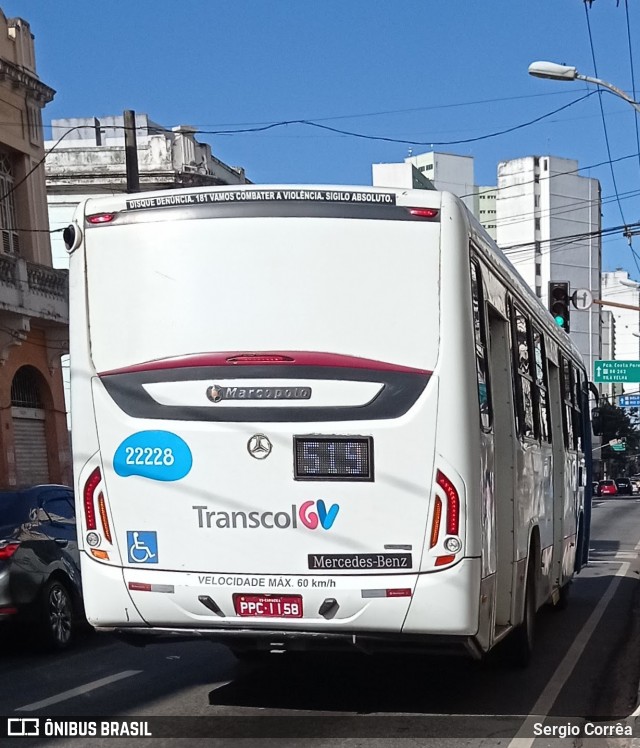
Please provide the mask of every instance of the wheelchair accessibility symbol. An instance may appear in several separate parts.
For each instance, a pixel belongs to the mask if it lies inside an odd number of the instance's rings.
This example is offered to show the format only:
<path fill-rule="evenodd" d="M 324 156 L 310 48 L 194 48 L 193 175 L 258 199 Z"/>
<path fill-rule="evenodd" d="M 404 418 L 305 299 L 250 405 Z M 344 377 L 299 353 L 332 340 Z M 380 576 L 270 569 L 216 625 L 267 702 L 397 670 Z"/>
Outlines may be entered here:
<path fill-rule="evenodd" d="M 158 557 L 157 534 L 155 531 L 127 531 L 127 536 L 128 558 L 129 562 L 139 564 L 158 563 Z"/>

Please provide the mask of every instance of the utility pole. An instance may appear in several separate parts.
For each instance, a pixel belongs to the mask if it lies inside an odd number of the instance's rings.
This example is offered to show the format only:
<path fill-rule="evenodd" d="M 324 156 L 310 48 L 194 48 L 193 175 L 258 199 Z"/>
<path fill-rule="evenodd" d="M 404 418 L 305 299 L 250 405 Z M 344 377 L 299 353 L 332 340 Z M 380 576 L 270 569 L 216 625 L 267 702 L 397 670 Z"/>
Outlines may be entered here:
<path fill-rule="evenodd" d="M 137 141 L 135 119 L 135 111 L 126 109 L 123 113 L 125 144 L 126 182 L 126 190 L 128 193 L 140 191 L 140 186 L 138 164 Z"/>
<path fill-rule="evenodd" d="M 636 311 L 640 311 L 640 306 L 630 305 L 622 303 L 600 300 L 602 299 L 593 299 L 591 303 L 597 304 L 601 306 L 611 306 L 621 308 L 630 309 Z"/>

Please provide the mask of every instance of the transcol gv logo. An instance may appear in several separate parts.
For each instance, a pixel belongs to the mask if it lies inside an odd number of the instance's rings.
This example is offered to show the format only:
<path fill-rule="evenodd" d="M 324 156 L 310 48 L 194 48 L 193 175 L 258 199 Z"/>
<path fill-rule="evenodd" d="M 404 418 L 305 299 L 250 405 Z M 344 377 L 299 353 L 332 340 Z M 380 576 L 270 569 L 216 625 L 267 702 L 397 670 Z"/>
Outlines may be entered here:
<path fill-rule="evenodd" d="M 270 511 L 225 511 L 211 510 L 206 506 L 191 506 L 197 514 L 198 527 L 208 529 L 281 529 L 298 528 L 298 521 L 304 527 L 311 530 L 321 528 L 325 530 L 331 529 L 337 517 L 340 507 L 337 503 L 327 507 L 325 500 L 305 501 L 299 507 L 293 504 L 289 510 L 276 512 Z"/>
<path fill-rule="evenodd" d="M 327 530 L 331 528 L 336 518 L 339 511 L 339 505 L 333 504 L 327 509 L 324 500 L 319 500 L 316 502 L 312 501 L 304 502 L 300 507 L 298 511 L 301 522 L 310 529 L 316 529 L 319 523 L 323 529 Z M 317 511 L 313 510 L 315 503 Z"/>

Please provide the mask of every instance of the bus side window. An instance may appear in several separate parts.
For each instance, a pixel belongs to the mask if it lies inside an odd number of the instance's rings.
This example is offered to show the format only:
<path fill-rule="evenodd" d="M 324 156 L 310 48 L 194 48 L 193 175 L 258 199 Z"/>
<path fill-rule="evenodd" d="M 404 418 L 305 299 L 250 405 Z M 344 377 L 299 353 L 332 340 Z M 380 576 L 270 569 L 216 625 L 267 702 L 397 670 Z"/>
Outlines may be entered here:
<path fill-rule="evenodd" d="M 535 399 L 538 412 L 537 414 L 541 441 L 551 442 L 550 413 L 549 409 L 548 388 L 548 378 L 547 365 L 544 341 L 542 334 L 538 329 L 534 328 L 533 334 L 535 376 Z"/>
<path fill-rule="evenodd" d="M 488 354 L 486 332 L 486 324 L 484 298 L 482 286 L 482 277 L 478 263 L 471 261 L 471 280 L 476 366 L 481 426 L 484 431 L 490 431 L 492 427 L 492 414 L 488 368 Z"/>
<path fill-rule="evenodd" d="M 574 449 L 575 445 L 574 433 L 573 404 L 573 400 L 574 390 L 572 386 L 572 374 L 571 365 L 567 359 L 561 356 L 561 385 L 563 404 L 562 412 L 563 414 L 563 421 L 564 441 L 566 449 Z"/>
<path fill-rule="evenodd" d="M 583 451 L 584 447 L 583 436 L 583 426 L 581 410 L 582 410 L 582 381 L 580 371 L 572 365 L 573 397 L 573 410 L 574 432 L 574 447 L 579 451 Z"/>
<path fill-rule="evenodd" d="M 532 370 L 532 359 L 530 345 L 530 325 L 528 320 L 516 306 L 512 304 L 512 323 L 513 341 L 515 361 L 514 368 L 518 430 L 521 437 L 537 438 L 536 421 L 534 417 L 534 384 Z"/>

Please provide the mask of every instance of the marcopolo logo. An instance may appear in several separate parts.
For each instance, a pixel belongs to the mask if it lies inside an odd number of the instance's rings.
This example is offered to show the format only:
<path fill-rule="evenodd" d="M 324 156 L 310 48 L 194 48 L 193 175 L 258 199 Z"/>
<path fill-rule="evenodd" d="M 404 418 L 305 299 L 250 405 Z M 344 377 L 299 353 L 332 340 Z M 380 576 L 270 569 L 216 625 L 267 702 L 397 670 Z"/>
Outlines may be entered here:
<path fill-rule="evenodd" d="M 253 400 L 307 400 L 311 398 L 312 392 L 311 387 L 301 386 L 282 387 L 262 386 L 247 387 L 237 386 L 223 386 L 215 384 L 206 388 L 206 395 L 209 400 L 214 403 L 218 403 L 224 400 L 230 401 Z"/>
<path fill-rule="evenodd" d="M 323 500 L 303 502 L 300 506 L 293 504 L 288 511 L 225 511 L 211 510 L 206 506 L 191 506 L 197 514 L 198 528 L 233 529 L 297 529 L 300 525 L 311 530 L 320 529 L 329 530 L 333 526 L 340 509 L 339 504 L 333 504 L 328 507 Z"/>

